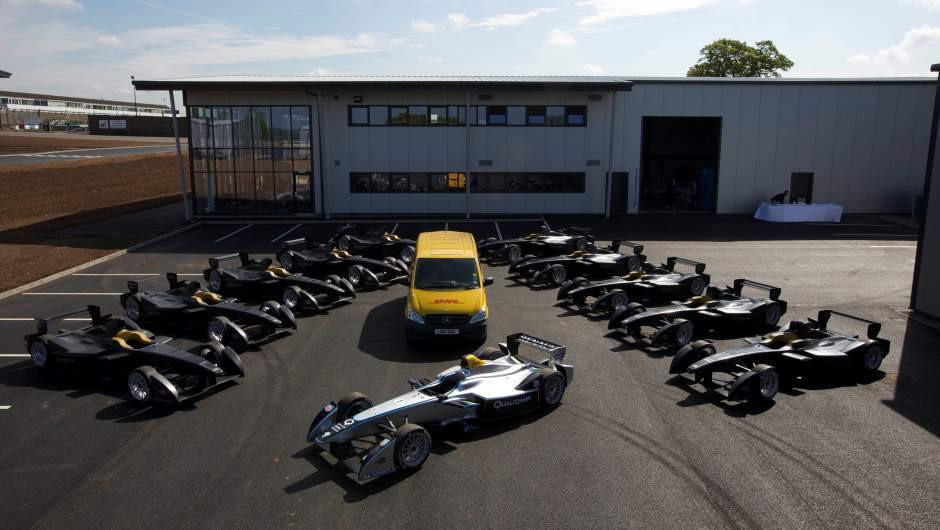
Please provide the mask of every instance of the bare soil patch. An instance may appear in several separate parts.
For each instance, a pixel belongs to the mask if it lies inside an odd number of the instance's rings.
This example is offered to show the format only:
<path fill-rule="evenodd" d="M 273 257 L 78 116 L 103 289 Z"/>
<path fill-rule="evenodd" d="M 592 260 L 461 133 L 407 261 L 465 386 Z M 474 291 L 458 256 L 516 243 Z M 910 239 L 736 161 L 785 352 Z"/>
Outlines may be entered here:
<path fill-rule="evenodd" d="M 10 154 L 33 153 L 73 149 L 109 147 L 119 147 L 149 145 L 166 145 L 166 141 L 144 141 L 133 139 L 119 139 L 90 137 L 86 135 L 81 136 L 63 137 L 59 135 L 45 135 L 41 133 L 21 133 L 17 134 L 0 134 L 0 154 Z"/>

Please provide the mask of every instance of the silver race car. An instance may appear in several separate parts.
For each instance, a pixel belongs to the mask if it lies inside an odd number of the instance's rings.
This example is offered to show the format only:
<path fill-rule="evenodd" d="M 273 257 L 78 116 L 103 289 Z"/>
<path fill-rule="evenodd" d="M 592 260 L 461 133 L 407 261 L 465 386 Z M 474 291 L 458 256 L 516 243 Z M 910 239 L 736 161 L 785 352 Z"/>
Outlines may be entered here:
<path fill-rule="evenodd" d="M 463 357 L 460 364 L 443 371 L 434 379 L 411 380 L 412 391 L 376 405 L 366 396 L 357 392 L 325 405 L 319 412 L 308 430 L 307 440 L 328 451 L 355 473 L 359 481 L 364 481 L 399 470 L 415 470 L 425 462 L 431 450 L 431 438 L 426 428 L 473 424 L 480 421 L 503 419 L 559 405 L 566 389 L 573 377 L 573 366 L 562 364 L 567 348 L 518 332 L 510 336 L 496 348 L 487 348 Z M 547 358 L 539 361 L 530 360 L 518 354 L 519 347 L 523 345 L 547 354 Z"/>

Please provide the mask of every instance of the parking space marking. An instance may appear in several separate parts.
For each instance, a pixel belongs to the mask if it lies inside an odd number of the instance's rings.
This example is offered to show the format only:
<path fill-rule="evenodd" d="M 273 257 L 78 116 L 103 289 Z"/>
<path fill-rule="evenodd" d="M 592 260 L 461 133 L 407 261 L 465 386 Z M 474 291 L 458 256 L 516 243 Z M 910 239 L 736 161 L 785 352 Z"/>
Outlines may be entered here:
<path fill-rule="evenodd" d="M 502 240 L 503 239 L 499 225 L 500 224 L 496 221 L 494 221 L 494 226 L 496 230 L 498 237 L 498 239 Z"/>
<path fill-rule="evenodd" d="M 254 224 L 249 224 L 242 227 L 230 233 L 215 240 L 214 242 L 217 243 L 222 241 L 254 226 Z"/>
<path fill-rule="evenodd" d="M 36 319 L 30 317 L 7 317 L 5 318 L 0 318 L 0 321 L 32 321 Z M 90 321 L 90 318 L 66 318 L 62 321 Z"/>
<path fill-rule="evenodd" d="M 837 233 L 833 235 L 840 236 L 849 236 L 862 237 L 860 236 L 871 237 L 889 238 L 898 237 L 918 237 L 918 234 L 878 234 L 846 233 Z"/>
<path fill-rule="evenodd" d="M 271 243 L 275 243 L 277 242 L 298 228 L 302 226 L 301 224 L 297 224 L 285 232 L 281 234 L 272 240 L 271 239 Z"/>
<path fill-rule="evenodd" d="M 549 230 L 551 230 L 551 228 L 549 224 L 545 218 L 544 215 L 540 215 L 542 221 L 545 227 Z"/>
<path fill-rule="evenodd" d="M 27 357 L 31 356 L 27 353 L 23 353 L 21 354 L 0 354 L 0 358 L 21 358 Z"/>
<path fill-rule="evenodd" d="M 0 410 L 7 410 L 11 408 L 11 405 L 0 405 Z"/>
<path fill-rule="evenodd" d="M 868 245 L 868 248 L 916 248 L 916 245 Z"/>
<path fill-rule="evenodd" d="M 396 222 L 394 226 L 391 231 L 392 234 L 395 234 L 396 231 L 399 225 L 400 224 Z"/>
<path fill-rule="evenodd" d="M 79 296 L 111 296 L 125 294 L 120 292 L 25 292 L 21 295 L 38 295 L 61 296 L 68 296 L 72 295 Z"/>

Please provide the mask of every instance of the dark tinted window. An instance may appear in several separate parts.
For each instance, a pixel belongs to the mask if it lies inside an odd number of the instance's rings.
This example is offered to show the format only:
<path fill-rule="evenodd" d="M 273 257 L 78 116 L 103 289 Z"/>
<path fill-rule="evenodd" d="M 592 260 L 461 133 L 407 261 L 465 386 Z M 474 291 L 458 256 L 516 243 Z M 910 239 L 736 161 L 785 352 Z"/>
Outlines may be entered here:
<path fill-rule="evenodd" d="M 507 119 L 505 106 L 486 106 L 486 123 L 489 125 L 506 125 Z"/>
<path fill-rule="evenodd" d="M 390 188 L 389 179 L 389 175 L 386 173 L 372 173 L 370 180 L 370 191 L 378 193 L 388 192 Z"/>
<path fill-rule="evenodd" d="M 393 173 L 391 176 L 391 192 L 406 192 L 410 191 L 409 184 L 409 174 L 405 173 Z"/>
<path fill-rule="evenodd" d="M 443 125 L 447 123 L 447 107 L 430 106 L 429 123 L 432 125 Z"/>
<path fill-rule="evenodd" d="M 387 106 L 369 106 L 369 124 L 375 126 L 381 126 L 388 125 L 389 117 Z"/>
<path fill-rule="evenodd" d="M 412 173 L 410 176 L 410 192 L 424 192 L 428 191 L 428 187 L 429 175 L 426 173 Z"/>
<path fill-rule="evenodd" d="M 399 106 L 393 106 L 389 108 L 389 123 L 392 125 L 408 125 L 408 112 L 407 107 Z"/>
<path fill-rule="evenodd" d="M 368 107 L 360 106 L 349 106 L 350 125 L 367 125 L 369 122 L 369 116 Z"/>
<path fill-rule="evenodd" d="M 350 173 L 350 191 L 353 193 L 362 193 L 369 192 L 370 177 L 370 173 Z"/>
<path fill-rule="evenodd" d="M 507 124 L 516 126 L 521 125 L 525 125 L 526 121 L 526 106 L 507 106 Z"/>
<path fill-rule="evenodd" d="M 428 110 L 427 106 L 408 106 L 408 121 L 409 125 L 416 126 L 427 125 L 428 121 L 427 110 Z"/>
<path fill-rule="evenodd" d="M 583 126 L 586 122 L 586 107 L 582 106 L 570 106 L 566 108 L 567 121 L 567 125 L 572 126 Z"/>
<path fill-rule="evenodd" d="M 548 106 L 546 109 L 546 124 L 552 126 L 561 126 L 565 124 L 565 107 L 561 106 Z"/>
<path fill-rule="evenodd" d="M 530 106 L 526 108 L 527 118 L 527 125 L 545 125 L 545 110 L 546 110 L 544 106 Z"/>

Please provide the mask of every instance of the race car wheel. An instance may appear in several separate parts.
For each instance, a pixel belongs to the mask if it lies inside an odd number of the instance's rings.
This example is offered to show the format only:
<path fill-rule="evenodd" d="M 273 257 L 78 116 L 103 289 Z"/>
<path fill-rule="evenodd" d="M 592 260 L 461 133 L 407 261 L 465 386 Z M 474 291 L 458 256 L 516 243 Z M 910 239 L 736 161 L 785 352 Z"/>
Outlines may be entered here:
<path fill-rule="evenodd" d="M 339 238 L 336 245 L 339 250 L 349 251 L 348 250 L 350 246 L 351 237 L 348 235 L 344 235 Z"/>
<path fill-rule="evenodd" d="M 782 313 L 780 305 L 776 303 L 772 303 L 766 307 L 763 313 L 764 325 L 768 327 L 776 327 L 778 324 Z"/>
<path fill-rule="evenodd" d="M 645 312 L 646 308 L 641 303 L 633 302 L 626 305 L 627 311 L 625 316 L 629 317 Z"/>
<path fill-rule="evenodd" d="M 290 272 L 293 269 L 294 263 L 293 257 L 291 255 L 289 251 L 284 251 L 277 256 L 277 260 L 284 269 Z"/>
<path fill-rule="evenodd" d="M 633 272 L 641 270 L 642 266 L 642 262 L 641 258 L 635 255 L 627 257 L 627 266 L 628 272 Z"/>
<path fill-rule="evenodd" d="M 30 358 L 34 366 L 38 368 L 45 368 L 49 366 L 50 360 L 46 344 L 40 341 L 33 341 L 29 346 L 29 350 Z"/>
<path fill-rule="evenodd" d="M 882 346 L 878 344 L 873 344 L 864 350 L 861 357 L 861 368 L 868 372 L 876 372 L 880 367 L 884 357 L 884 352 Z"/>
<path fill-rule="evenodd" d="M 674 356 L 670 366 L 669 373 L 674 374 L 683 373 L 687 371 L 690 366 L 700 360 L 710 356 L 716 353 L 714 345 L 707 341 L 703 340 L 698 340 L 679 349 Z M 701 375 L 697 374 L 695 376 L 697 380 Z"/>
<path fill-rule="evenodd" d="M 566 386 L 564 376 L 557 372 L 554 372 L 543 379 L 541 384 L 542 402 L 545 407 L 554 407 L 559 405 L 565 392 Z"/>
<path fill-rule="evenodd" d="M 280 303 L 273 300 L 270 300 L 265 302 L 261 305 L 260 310 L 268 314 L 276 316 L 278 315 L 278 311 L 280 307 Z"/>
<path fill-rule="evenodd" d="M 224 285 L 223 279 L 221 273 L 217 270 L 211 270 L 208 277 L 208 286 L 210 291 L 216 292 L 220 292 Z"/>
<path fill-rule="evenodd" d="M 353 392 L 340 399 L 337 405 L 337 421 L 341 422 L 354 416 L 359 413 L 372 407 L 373 403 L 371 399 L 364 394 L 357 392 Z"/>
<path fill-rule="evenodd" d="M 575 247 L 577 251 L 583 251 L 587 250 L 588 246 L 588 242 L 587 239 L 583 238 L 578 238 L 575 242 Z"/>
<path fill-rule="evenodd" d="M 767 365 L 757 365 L 754 369 L 763 369 L 758 376 L 758 380 L 755 385 L 752 399 L 756 401 L 762 401 L 771 400 L 777 393 L 780 387 L 780 378 L 779 374 L 775 368 Z"/>
<path fill-rule="evenodd" d="M 342 284 L 340 276 L 333 274 L 326 276 L 326 281 L 336 286 L 341 286 Z"/>
<path fill-rule="evenodd" d="M 521 249 L 518 245 L 514 244 L 509 244 L 506 250 L 507 255 L 507 259 L 511 262 L 515 262 L 517 260 L 522 257 Z"/>
<path fill-rule="evenodd" d="M 151 381 L 146 369 L 147 367 L 137 367 L 129 373 L 127 383 L 130 396 L 133 401 L 140 404 L 146 404 L 151 401 L 153 392 L 152 391 Z"/>
<path fill-rule="evenodd" d="M 626 307 L 629 303 L 629 298 L 627 294 L 620 290 L 611 293 L 609 299 L 609 305 L 612 310 L 616 310 L 622 307 Z"/>
<path fill-rule="evenodd" d="M 689 321 L 682 319 L 677 319 L 674 323 L 676 326 L 672 334 L 672 342 L 675 347 L 680 348 L 691 342 L 694 332 L 694 325 Z"/>
<path fill-rule="evenodd" d="M 689 291 L 692 296 L 700 296 L 705 290 L 706 284 L 704 278 L 696 275 L 689 283 Z"/>
<path fill-rule="evenodd" d="M 416 253 L 415 247 L 409 245 L 402 248 L 400 254 L 400 260 L 406 264 L 411 264 L 415 257 Z"/>
<path fill-rule="evenodd" d="M 358 289 L 362 280 L 362 272 L 359 265 L 353 265 L 347 269 L 346 278 L 354 287 Z"/>
<path fill-rule="evenodd" d="M 221 367 L 223 362 L 223 354 L 224 346 L 218 342 L 211 342 L 199 348 L 199 353 L 201 357 Z"/>
<path fill-rule="evenodd" d="M 551 265 L 551 277 L 552 283 L 556 286 L 560 286 L 564 283 L 567 278 L 567 271 L 563 265 L 557 264 Z"/>
<path fill-rule="evenodd" d="M 480 350 L 474 354 L 478 358 L 482 360 L 488 361 L 497 359 L 506 355 L 500 348 L 494 347 L 485 347 Z"/>
<path fill-rule="evenodd" d="M 397 429 L 393 435 L 395 442 L 395 463 L 397 468 L 401 470 L 414 470 L 421 467 L 428 457 L 431 449 L 431 438 L 426 429 L 416 424 L 405 424 Z"/>
<path fill-rule="evenodd" d="M 140 316 L 140 309 L 139 302 L 136 296 L 128 296 L 125 301 L 125 315 L 130 319 L 136 321 Z"/>
<path fill-rule="evenodd" d="M 300 305 L 301 295 L 301 289 L 296 286 L 289 286 L 282 292 L 282 301 L 283 305 L 292 310 L 296 309 Z"/>
<path fill-rule="evenodd" d="M 220 318 L 214 318 L 208 323 L 207 330 L 208 340 L 222 343 L 225 338 L 227 330 L 226 322 Z"/>

